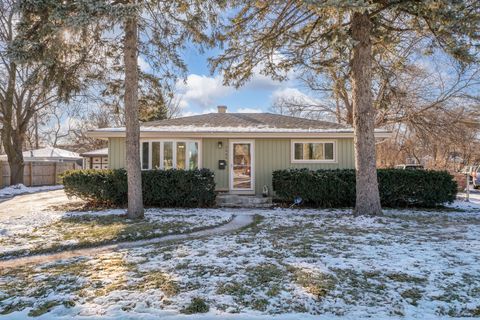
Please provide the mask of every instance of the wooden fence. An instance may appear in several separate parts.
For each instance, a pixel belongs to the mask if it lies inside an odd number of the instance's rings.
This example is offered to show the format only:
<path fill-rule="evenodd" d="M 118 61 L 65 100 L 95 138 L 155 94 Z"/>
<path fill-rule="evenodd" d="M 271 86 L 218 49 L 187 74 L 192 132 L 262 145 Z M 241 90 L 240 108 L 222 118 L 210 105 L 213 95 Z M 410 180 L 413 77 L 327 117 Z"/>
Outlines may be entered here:
<path fill-rule="evenodd" d="M 59 175 L 67 170 L 80 169 L 83 167 L 73 162 L 26 162 L 24 172 L 24 185 L 29 186 L 55 185 L 60 183 Z M 8 162 L 0 161 L 0 187 L 10 186 L 10 170 Z"/>

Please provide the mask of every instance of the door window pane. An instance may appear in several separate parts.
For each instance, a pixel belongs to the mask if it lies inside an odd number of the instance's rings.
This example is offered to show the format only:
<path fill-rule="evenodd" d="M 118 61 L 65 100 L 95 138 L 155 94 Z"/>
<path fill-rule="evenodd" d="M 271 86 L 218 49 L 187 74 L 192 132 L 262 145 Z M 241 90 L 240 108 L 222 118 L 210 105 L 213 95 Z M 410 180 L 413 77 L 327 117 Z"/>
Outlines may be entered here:
<path fill-rule="evenodd" d="M 189 142 L 188 145 L 188 163 L 189 161 L 188 169 L 192 170 L 198 168 L 198 143 L 196 142 Z"/>
<path fill-rule="evenodd" d="M 149 169 L 149 143 L 147 142 L 143 142 L 142 145 L 142 169 Z"/>
<path fill-rule="evenodd" d="M 234 143 L 233 148 L 233 189 L 250 189 L 252 181 L 251 176 L 251 145 L 247 143 Z"/>
<path fill-rule="evenodd" d="M 164 169 L 169 169 L 173 168 L 173 142 L 164 142 L 164 160 L 163 158 Z"/>
<path fill-rule="evenodd" d="M 160 142 L 152 142 L 152 169 L 159 169 L 160 167 Z"/>
<path fill-rule="evenodd" d="M 176 153 L 176 168 L 179 169 L 185 169 L 186 155 L 186 143 L 184 142 L 177 142 Z"/>

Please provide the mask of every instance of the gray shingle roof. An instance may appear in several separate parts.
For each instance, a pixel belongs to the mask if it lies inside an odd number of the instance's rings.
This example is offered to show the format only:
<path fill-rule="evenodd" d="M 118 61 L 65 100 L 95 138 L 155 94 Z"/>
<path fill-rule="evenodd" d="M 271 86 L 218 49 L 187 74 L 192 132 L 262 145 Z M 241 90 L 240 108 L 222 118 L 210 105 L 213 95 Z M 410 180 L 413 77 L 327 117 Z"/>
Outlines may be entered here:
<path fill-rule="evenodd" d="M 103 149 L 99 149 L 82 153 L 80 156 L 85 157 L 102 156 L 108 156 L 108 148 L 101 148 Z"/>
<path fill-rule="evenodd" d="M 212 113 L 157 121 L 142 123 L 141 127 L 150 129 L 167 127 L 171 128 L 176 127 L 195 127 L 200 128 L 204 127 L 215 128 L 228 128 L 229 130 L 237 128 L 256 128 L 264 130 L 268 130 L 268 128 L 279 130 L 279 129 L 294 130 L 336 130 L 348 131 L 351 127 L 336 123 L 325 121 L 315 120 L 269 113 Z"/>

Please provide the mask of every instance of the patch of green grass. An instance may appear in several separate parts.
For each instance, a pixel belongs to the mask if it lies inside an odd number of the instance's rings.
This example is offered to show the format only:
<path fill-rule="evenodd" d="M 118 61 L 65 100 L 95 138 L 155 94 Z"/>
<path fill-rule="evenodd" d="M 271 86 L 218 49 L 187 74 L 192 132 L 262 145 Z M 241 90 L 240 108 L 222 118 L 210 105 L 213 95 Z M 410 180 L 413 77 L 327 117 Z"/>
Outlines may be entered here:
<path fill-rule="evenodd" d="M 143 291 L 150 289 L 160 289 L 168 297 L 176 295 L 180 292 L 179 286 L 177 282 L 171 279 L 166 273 L 159 271 L 152 271 L 150 272 L 141 274 L 142 280 L 139 284 L 135 285 L 132 289 L 137 291 L 139 289 Z"/>
<path fill-rule="evenodd" d="M 183 262 L 176 265 L 175 268 L 177 270 L 183 270 L 188 269 L 190 264 L 190 260 L 185 261 L 187 262 Z"/>
<path fill-rule="evenodd" d="M 262 251 L 261 254 L 268 258 L 277 259 L 282 259 L 286 256 L 284 254 L 278 251 L 268 250 L 264 250 L 266 251 Z"/>
<path fill-rule="evenodd" d="M 204 299 L 203 299 L 199 297 L 194 297 L 191 301 L 189 305 L 188 305 L 183 309 L 181 311 L 182 313 L 187 314 L 205 313 L 209 311 L 209 306 Z"/>
<path fill-rule="evenodd" d="M 411 288 L 406 290 L 402 292 L 401 293 L 402 298 L 406 299 L 411 305 L 416 306 L 418 305 L 418 299 L 419 301 L 422 297 L 422 291 L 418 288 L 414 287 L 416 288 Z"/>
<path fill-rule="evenodd" d="M 338 293 L 342 296 L 348 295 L 351 301 L 362 301 L 365 295 L 371 294 L 379 297 L 383 297 L 387 289 L 386 284 L 385 286 L 386 281 L 382 273 L 373 271 L 368 272 L 351 269 L 335 268 L 329 268 L 333 273 L 339 287 L 344 288 L 342 292 Z M 383 304 L 383 300 L 379 302 Z"/>
<path fill-rule="evenodd" d="M 61 302 L 57 301 L 47 301 L 39 305 L 35 308 L 30 310 L 28 314 L 28 316 L 33 317 L 37 317 L 44 314 L 48 312 L 55 307 L 61 304 Z"/>
<path fill-rule="evenodd" d="M 319 272 L 310 272 L 296 268 L 293 268 L 289 271 L 293 272 L 293 277 L 294 281 L 305 289 L 305 291 L 313 295 L 318 299 L 321 299 L 328 295 L 329 292 L 335 288 L 336 283 L 336 279 L 330 274 L 323 273 Z"/>
<path fill-rule="evenodd" d="M 387 276 L 390 279 L 394 281 L 401 282 L 406 282 L 418 284 L 422 284 L 426 282 L 427 280 L 426 278 L 422 277 L 413 276 L 408 274 L 399 272 L 394 272 L 396 273 L 388 273 Z"/>
<path fill-rule="evenodd" d="M 310 257 L 314 257 L 315 255 L 314 251 L 312 248 L 311 240 L 306 239 L 302 239 L 298 246 L 298 249 L 294 251 L 294 255 L 297 257 L 303 258 Z"/>
<path fill-rule="evenodd" d="M 243 298 L 244 295 L 251 294 L 252 290 L 249 288 L 244 284 L 237 282 L 228 282 L 230 283 L 225 283 L 220 285 L 217 290 L 218 295 L 219 294 L 225 294 Z"/>
<path fill-rule="evenodd" d="M 267 308 L 269 304 L 268 300 L 263 298 L 256 298 L 258 299 L 254 299 L 251 304 L 252 309 L 260 311 L 266 311 Z"/>
<path fill-rule="evenodd" d="M 279 285 L 275 284 L 273 284 L 268 290 L 266 293 L 267 296 L 272 297 L 278 296 L 278 295 L 282 289 Z"/>
<path fill-rule="evenodd" d="M 447 308 L 447 307 L 442 306 L 437 309 L 437 313 L 442 316 L 444 315 L 448 315 L 450 317 L 460 318 L 464 318 L 479 317 L 480 315 L 480 305 L 475 306 L 477 307 L 470 307 L 472 308 L 466 307 L 460 308 L 453 306 Z"/>
<path fill-rule="evenodd" d="M 267 285 L 271 282 L 280 282 L 285 277 L 286 272 L 282 270 L 277 266 L 273 264 L 267 263 L 263 263 L 265 264 L 260 264 L 253 267 L 247 268 L 247 272 L 249 277 L 249 282 L 251 282 L 253 286 L 258 286 Z"/>
<path fill-rule="evenodd" d="M 9 314 L 13 312 L 20 311 L 31 305 L 31 304 L 21 301 L 16 301 L 16 302 L 9 304 L 4 305 L 0 310 L 0 315 L 5 315 Z"/>

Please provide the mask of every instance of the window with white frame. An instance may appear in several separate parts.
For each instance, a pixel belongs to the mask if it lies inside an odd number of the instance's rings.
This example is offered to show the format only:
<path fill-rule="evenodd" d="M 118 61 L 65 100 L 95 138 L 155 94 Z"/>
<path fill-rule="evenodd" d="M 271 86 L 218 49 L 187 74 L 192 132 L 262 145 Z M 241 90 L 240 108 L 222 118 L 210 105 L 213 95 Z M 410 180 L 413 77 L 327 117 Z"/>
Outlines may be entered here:
<path fill-rule="evenodd" d="M 199 159 L 200 147 L 199 141 L 191 140 L 154 140 L 150 141 L 142 141 L 141 146 L 141 158 L 142 170 L 155 169 L 170 169 L 174 168 L 192 170 L 200 167 Z"/>
<path fill-rule="evenodd" d="M 334 141 L 314 140 L 316 141 L 292 141 L 292 162 L 310 163 L 327 162 L 336 162 L 336 142 Z"/>

